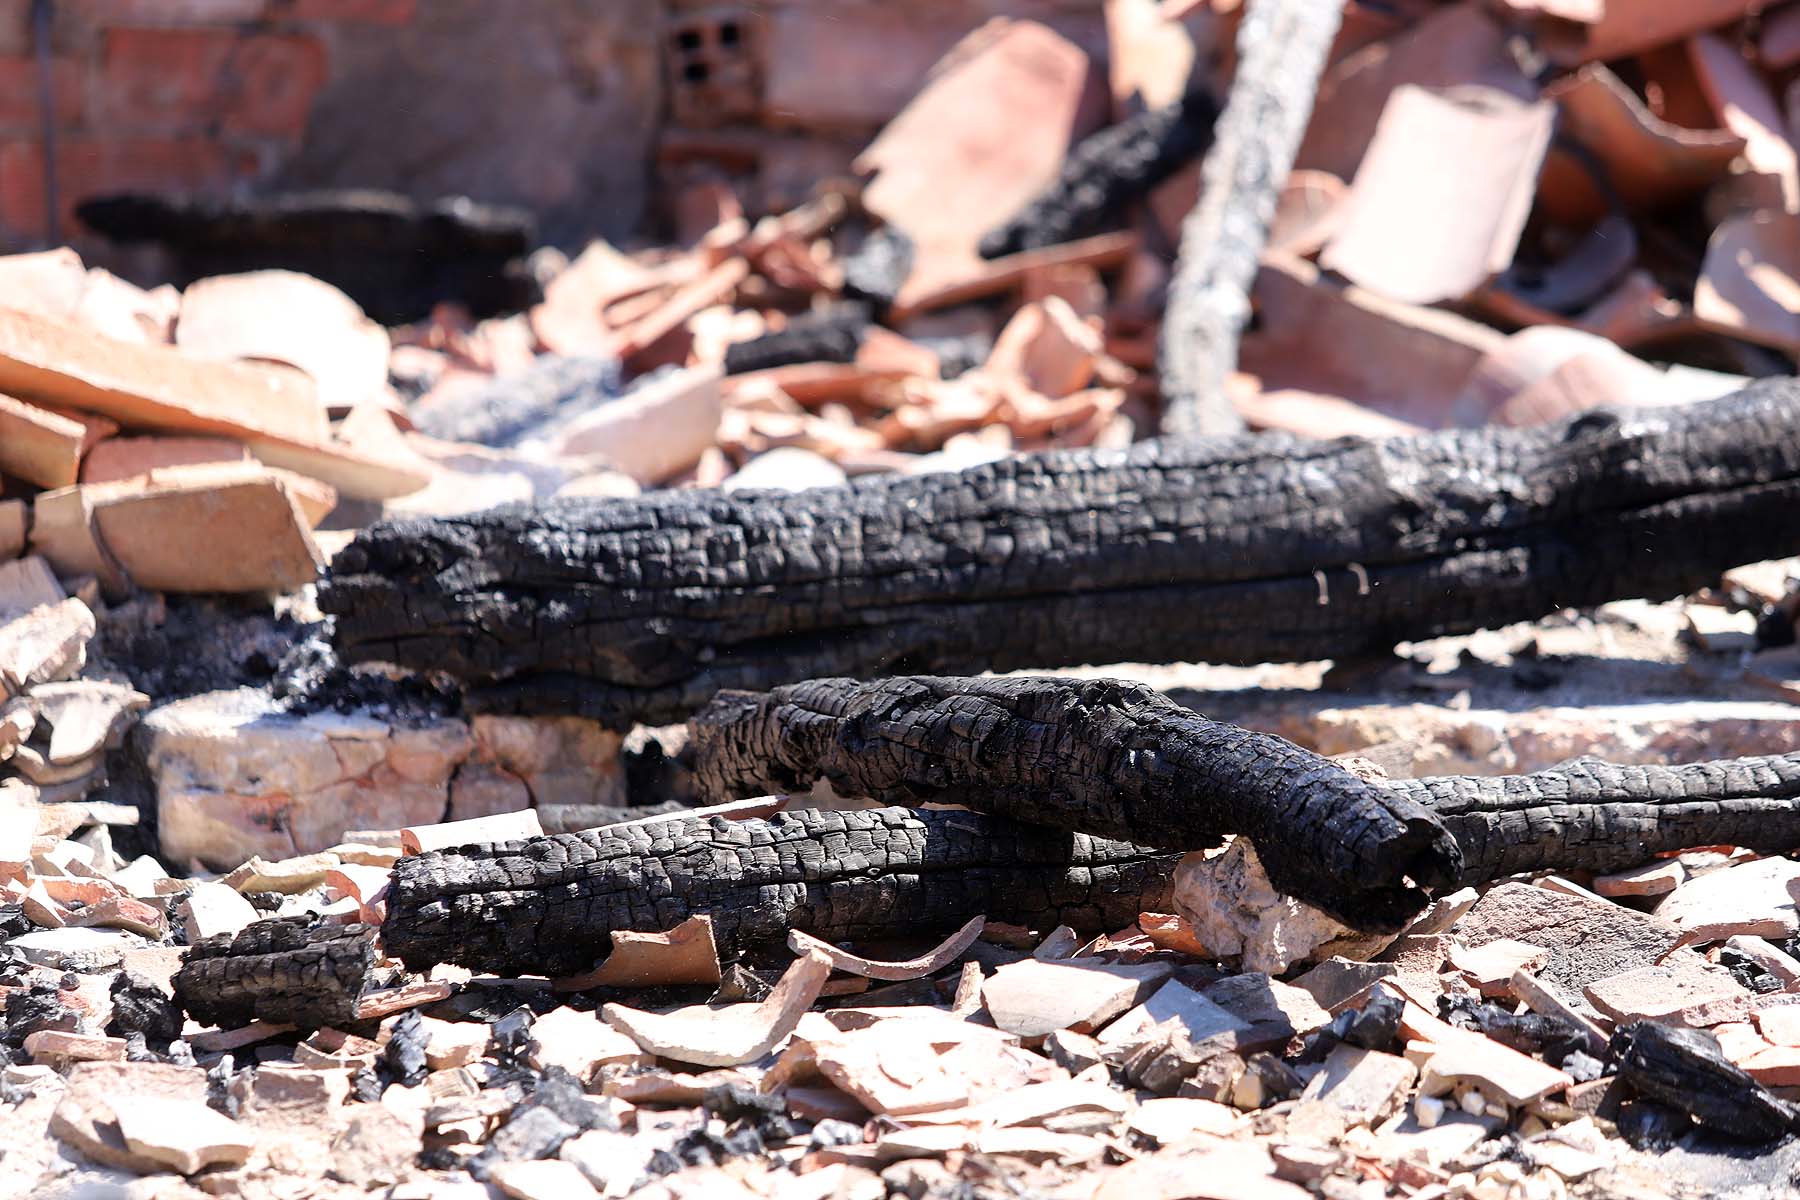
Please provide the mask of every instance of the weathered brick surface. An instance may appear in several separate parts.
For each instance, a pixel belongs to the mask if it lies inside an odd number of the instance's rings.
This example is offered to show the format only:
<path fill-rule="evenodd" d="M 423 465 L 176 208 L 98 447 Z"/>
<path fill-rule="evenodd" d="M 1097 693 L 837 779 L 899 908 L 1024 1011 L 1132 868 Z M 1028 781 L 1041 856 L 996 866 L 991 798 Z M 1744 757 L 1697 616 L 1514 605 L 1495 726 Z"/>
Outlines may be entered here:
<path fill-rule="evenodd" d="M 103 139 L 85 135 L 62 139 L 56 148 L 59 195 L 63 212 L 59 237 L 67 238 L 78 232 L 72 209 L 81 196 L 109 190 L 136 188 L 167 189 L 217 189 L 244 175 L 254 160 L 204 136 Z M 18 140 L 0 146 L 0 218 L 9 234 L 40 237 L 44 224 L 46 187 L 42 146 L 36 140 Z"/>
<path fill-rule="evenodd" d="M 27 55 L 0 54 L 0 136 L 38 136 L 42 127 L 39 74 L 36 61 Z M 86 92 L 81 64 L 71 59 L 59 58 L 52 61 L 52 98 L 58 128 L 78 126 L 84 116 Z M 5 44 L 0 34 L 0 46 Z"/>
<path fill-rule="evenodd" d="M 297 139 L 303 132 L 312 101 L 325 78 L 326 60 L 322 44 L 311 36 L 296 34 L 240 34 L 231 28 L 157 29 L 119 28 L 108 30 L 98 83 L 100 118 L 105 129 L 146 133 L 175 133 L 217 125 L 223 132 Z"/>

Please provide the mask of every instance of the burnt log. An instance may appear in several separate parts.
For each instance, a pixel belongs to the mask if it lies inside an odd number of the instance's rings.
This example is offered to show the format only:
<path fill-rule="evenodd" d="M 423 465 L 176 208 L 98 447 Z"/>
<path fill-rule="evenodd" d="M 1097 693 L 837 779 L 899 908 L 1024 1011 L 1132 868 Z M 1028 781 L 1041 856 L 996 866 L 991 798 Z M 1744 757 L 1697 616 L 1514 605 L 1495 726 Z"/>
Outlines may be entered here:
<path fill-rule="evenodd" d="M 844 303 L 791 318 L 783 328 L 743 342 L 733 343 L 726 348 L 723 365 L 725 373 L 729 375 L 769 369 L 792 364 L 815 362 L 848 363 L 854 361 L 871 321 L 869 305 L 862 303 Z"/>
<path fill-rule="evenodd" d="M 1358 928 L 1397 931 L 1424 906 L 1428 889 L 1453 883 L 1463 869 L 1456 845 L 1431 811 L 1282 738 L 1208 720 L 1145 686 L 1116 680 L 904 677 L 868 683 L 844 679 L 813 680 L 763 693 L 723 692 L 689 723 L 697 786 L 713 799 L 805 790 L 824 778 L 841 794 L 903 804 L 945 801 L 1016 820 L 1179 850 L 1206 849 L 1234 833 L 1250 836 L 1273 885 Z"/>
<path fill-rule="evenodd" d="M 959 926 L 975 914 L 1046 929 L 1062 923 L 1090 933 L 1133 923 L 1145 905 L 1165 904 L 1177 854 L 960 812 L 875 809 L 847 812 L 796 809 L 764 820 L 685 818 L 402 857 L 395 868 L 382 935 L 387 954 L 418 970 L 444 961 L 502 974 L 570 975 L 593 967 L 615 930 L 666 930 L 694 914 L 710 914 L 720 952 L 733 958 L 762 942 L 778 943 L 796 929 L 833 941 L 892 936 Z"/>
<path fill-rule="evenodd" d="M 1766 852 L 1786 852 L 1800 845 L 1800 752 L 1671 766 L 1614 764 L 1582 758 L 1545 771 L 1516 776 L 1427 778 L 1386 782 L 1386 790 L 1437 815 L 1454 837 L 1462 855 L 1464 884 L 1538 870 L 1613 872 L 1641 864 L 1660 853 L 1707 845 L 1735 845 Z"/>
<path fill-rule="evenodd" d="M 433 395 L 431 402 L 413 406 L 409 412 L 419 432 L 444 441 L 471 442 L 493 447 L 511 447 L 563 420 L 618 397 L 622 390 L 619 364 L 611 359 L 546 355 L 537 359 L 527 369 Z"/>
<path fill-rule="evenodd" d="M 1192 91 L 1173 104 L 1143 112 L 1089 135 L 1069 153 L 1056 180 L 1017 213 L 981 239 L 979 253 L 989 259 L 1078 240 L 1123 224 L 1129 205 L 1148 196 L 1154 188 L 1206 151 L 1212 140 L 1213 125 L 1218 116 L 1217 102 L 1205 92 Z"/>
<path fill-rule="evenodd" d="M 1314 108 L 1315 93 L 1343 14 L 1338 0 L 1250 0 L 1236 38 L 1239 60 L 1213 143 L 1204 160 L 1199 200 L 1182 224 L 1179 252 L 1159 337 L 1157 367 L 1164 406 L 1162 431 L 1187 436 L 1240 431 L 1245 425 L 1223 389 L 1228 375 L 1236 366 L 1240 335 L 1251 314 L 1250 294 L 1279 198 Z"/>
<path fill-rule="evenodd" d="M 357 1019 L 357 1002 L 370 989 L 377 968 L 373 928 L 360 924 L 314 927 L 306 916 L 260 920 L 233 934 L 221 934 L 198 941 L 188 951 L 173 979 L 175 999 L 186 1012 L 198 1020 L 228 1029 L 259 1019 L 305 1027 L 340 1026 Z"/>
<path fill-rule="evenodd" d="M 1611 1053 L 1617 1061 L 1619 1078 L 1641 1096 L 1683 1111 L 1711 1132 L 1737 1140 L 1762 1143 L 1784 1137 L 1800 1125 L 1800 1108 L 1772 1094 L 1742 1069 L 1725 1058 L 1715 1036 L 1709 1031 L 1641 1019 L 1618 1030 L 1612 1037 Z"/>
<path fill-rule="evenodd" d="M 956 473 L 882 478 L 795 493 L 660 492 L 636 498 L 506 506 L 468 516 L 387 520 L 363 531 L 336 559 L 320 596 L 345 661 L 379 660 L 460 677 L 481 710 L 579 713 L 618 726 L 681 720 L 725 687 L 758 690 L 811 677 L 999 671 L 1089 663 L 1302 661 L 1385 652 L 1399 641 L 1462 633 L 1621 598 L 1666 599 L 1714 582 L 1723 568 L 1800 552 L 1800 383 L 1773 379 L 1710 403 L 1626 412 L 1594 412 L 1541 428 L 1450 431 L 1408 438 L 1311 442 L 1276 435 L 1147 443 L 1116 451 L 1073 451 L 1013 458 Z"/>
<path fill-rule="evenodd" d="M 76 205 L 76 215 L 90 229 L 122 245 L 153 243 L 169 251 L 177 287 L 208 276 L 266 269 L 289 269 L 316 276 L 343 289 L 376 321 L 391 326 L 425 318 L 435 302 L 448 299 L 467 305 L 477 317 L 517 311 L 541 299 L 539 288 L 522 261 L 535 242 L 534 221 L 524 209 L 481 204 L 456 196 L 425 205 L 396 193 L 367 189 L 320 190 L 228 199 L 126 192 L 93 196 Z"/>

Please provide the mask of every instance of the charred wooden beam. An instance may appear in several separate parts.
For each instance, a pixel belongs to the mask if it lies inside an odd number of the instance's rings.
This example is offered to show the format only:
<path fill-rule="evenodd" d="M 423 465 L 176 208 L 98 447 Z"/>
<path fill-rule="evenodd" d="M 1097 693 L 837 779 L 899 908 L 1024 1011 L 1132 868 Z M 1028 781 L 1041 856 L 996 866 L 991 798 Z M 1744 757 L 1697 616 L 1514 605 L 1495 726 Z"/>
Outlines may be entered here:
<path fill-rule="evenodd" d="M 840 793 L 894 803 L 949 802 L 1016 820 L 1180 850 L 1207 849 L 1233 833 L 1250 836 L 1273 885 L 1359 928 L 1397 930 L 1426 903 L 1426 889 L 1452 883 L 1462 871 L 1458 848 L 1431 811 L 1284 739 L 1207 720 L 1146 686 L 1115 680 L 905 677 L 867 683 L 844 679 L 813 680 L 763 693 L 723 692 L 689 724 L 698 786 L 716 799 L 807 789 L 824 778 Z"/>
<path fill-rule="evenodd" d="M 1200 199 L 1182 226 L 1180 248 L 1159 340 L 1158 369 L 1164 404 L 1163 431 L 1183 436 L 1224 433 L 1244 428 L 1224 389 L 1226 376 L 1236 366 L 1239 336 L 1250 315 L 1250 293 L 1279 197 L 1311 114 L 1317 85 L 1343 14 L 1339 0 L 1250 0 L 1238 34 L 1239 64 L 1203 167 Z"/>
<path fill-rule="evenodd" d="M 846 363 L 853 361 L 871 322 L 870 306 L 864 302 L 841 304 L 793 317 L 782 329 L 727 346 L 723 363 L 726 374 L 739 374 L 798 363 L 819 362 Z"/>
<path fill-rule="evenodd" d="M 1047 929 L 1061 923 L 1092 933 L 1130 924 L 1146 904 L 1165 903 L 1176 854 L 967 813 L 876 809 L 851 812 L 796 810 L 765 820 L 679 819 L 403 857 L 395 868 L 382 935 L 387 952 L 417 970 L 445 961 L 504 974 L 570 975 L 591 968 L 614 930 L 663 930 L 696 913 L 709 913 L 721 952 L 732 956 L 798 929 L 832 941 L 887 936 L 962 925 L 973 913 Z"/>
<path fill-rule="evenodd" d="M 221 934 L 193 944 L 173 980 L 176 1002 L 195 1019 L 230 1029 L 258 1019 L 310 1027 L 345 1024 L 357 1018 L 357 1003 L 371 985 L 377 962 L 372 927 L 361 925 L 313 927 L 307 917 L 290 917 L 257 921 L 235 934 Z"/>
<path fill-rule="evenodd" d="M 520 310 L 539 299 L 537 286 L 522 263 L 535 241 L 534 221 L 524 209 L 481 204 L 456 196 L 426 206 L 396 193 L 365 189 L 311 191 L 228 199 L 122 192 L 91 197 L 78 204 L 76 214 L 89 229 L 122 244 L 154 243 L 170 251 L 178 285 L 206 276 L 272 268 L 298 270 L 329 281 L 351 295 L 372 318 L 386 325 L 424 319 L 435 300 L 457 300 L 481 315 Z"/>
<path fill-rule="evenodd" d="M 1772 853 L 1800 847 L 1800 752 L 1671 766 L 1623 765 L 1586 758 L 1533 774 L 1497 777 L 1447 777 L 1387 782 L 1386 790 L 1436 814 L 1452 834 L 1462 853 L 1464 882 L 1474 883 L 1535 870 L 1611 872 L 1639 865 L 1659 853 L 1706 845 L 1734 845 Z"/>
<path fill-rule="evenodd" d="M 364 531 L 336 559 L 321 594 L 341 657 L 450 673 L 475 686 L 474 705 L 496 711 L 572 711 L 620 726 L 682 719 L 723 688 L 762 689 L 811 677 L 997 671 L 1088 663 L 1301 661 L 1386 651 L 1402 640 L 1461 633 L 1620 598 L 1665 599 L 1714 582 L 1723 568 L 1800 552 L 1800 383 L 1772 379 L 1715 402 L 1625 413 L 1593 412 L 1549 427 L 1443 432 L 1414 438 L 1304 442 L 1277 435 L 1142 444 L 1125 450 L 1017 457 L 958 473 L 876 479 L 797 493 L 662 492 L 631 499 L 509 506 L 463 517 L 389 520 Z"/>
<path fill-rule="evenodd" d="M 1207 150 L 1219 108 L 1212 96 L 1196 91 L 1169 105 L 1140 113 L 1090 135 L 1069 152 L 1057 179 L 1016 214 L 982 238 L 979 249 L 984 258 L 993 258 L 1078 240 L 1123 223 L 1127 208 Z"/>
<path fill-rule="evenodd" d="M 1641 1096 L 1677 1108 L 1714 1133 L 1747 1142 L 1766 1142 L 1781 1138 L 1800 1127 L 1800 1108 L 1768 1091 L 1749 1074 L 1726 1059 L 1715 1036 L 1709 1031 L 1641 1019 L 1615 1032 L 1610 1049 L 1618 1064 L 1618 1076 Z"/>

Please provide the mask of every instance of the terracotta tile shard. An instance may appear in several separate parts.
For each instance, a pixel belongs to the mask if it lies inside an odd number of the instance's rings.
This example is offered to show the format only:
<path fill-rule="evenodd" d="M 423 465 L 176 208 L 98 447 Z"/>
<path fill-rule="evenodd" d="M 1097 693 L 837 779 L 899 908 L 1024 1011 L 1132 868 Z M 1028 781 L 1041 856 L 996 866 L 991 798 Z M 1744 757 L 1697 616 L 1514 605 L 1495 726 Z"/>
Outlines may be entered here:
<path fill-rule="evenodd" d="M 448 998 L 456 992 L 456 985 L 447 980 L 428 980 L 411 981 L 398 986 L 367 993 L 357 1001 L 355 1015 L 358 1020 L 370 1020 L 377 1019 L 410 1009 L 432 1004 Z"/>
<path fill-rule="evenodd" d="M 1253 1039 L 1253 1025 L 1201 993 L 1177 981 L 1166 982 L 1144 1001 L 1105 1026 L 1096 1041 L 1112 1062 L 1146 1043 L 1165 1040 L 1170 1032 L 1178 1032 L 1193 1045 L 1221 1052 L 1238 1049 Z"/>
<path fill-rule="evenodd" d="M 615 333 L 612 340 L 613 352 L 627 360 L 647 350 L 685 324 L 702 310 L 727 298 L 750 274 L 750 265 L 745 259 L 733 256 L 715 265 L 703 275 L 677 289 L 655 309 Z"/>
<path fill-rule="evenodd" d="M 658 275 L 613 248 L 605 241 L 593 241 L 544 288 L 544 301 L 532 309 L 528 318 L 539 342 L 552 353 L 564 355 L 598 355 L 609 351 L 608 329 L 603 320 L 603 311 L 612 300 L 637 293 L 656 284 Z"/>
<path fill-rule="evenodd" d="M 817 997 L 830 972 L 830 963 L 822 957 L 808 953 L 791 964 L 770 996 L 760 1004 L 730 1006 L 721 1010 L 702 1006 L 662 1014 L 646 1012 L 611 1003 L 601 1009 L 604 1019 L 650 1053 L 685 1063 L 714 1067 L 733 1066 L 757 1060 L 790 1034 Z"/>
<path fill-rule="evenodd" d="M 1294 164 L 1298 168 L 1323 170 L 1342 179 L 1353 179 L 1392 94 L 1398 87 L 1450 88 L 1466 84 L 1494 88 L 1523 100 L 1535 99 L 1537 90 L 1506 53 L 1507 30 L 1480 4 L 1466 1 L 1435 11 L 1392 38 L 1365 47 L 1330 67 L 1322 78 L 1312 116 Z"/>
<path fill-rule="evenodd" d="M 1000 332 L 985 365 L 985 371 L 1022 378 L 1034 391 L 1049 397 L 1065 397 L 1086 387 L 1093 379 L 1104 351 L 1100 331 L 1081 320 L 1065 300 L 1055 297 L 1022 306 Z"/>
<path fill-rule="evenodd" d="M 1556 113 L 1548 102 L 1526 104 L 1494 89 L 1464 88 L 1440 94 L 1410 85 L 1393 91 L 1355 177 L 1334 234 L 1322 252 L 1321 263 L 1362 286 L 1395 299 L 1424 305 L 1467 296 L 1510 265 L 1531 206 Z"/>
<path fill-rule="evenodd" d="M 85 660 L 85 647 L 96 631 L 94 613 L 79 599 L 71 597 L 58 603 L 42 605 L 0 626 L 0 694 L 15 695 L 31 685 L 64 678 L 78 669 Z"/>
<path fill-rule="evenodd" d="M 269 1040 L 295 1031 L 296 1027 L 289 1024 L 269 1022 L 259 1020 L 238 1028 L 226 1030 L 203 1030 L 186 1037 L 193 1048 L 204 1053 L 227 1052 Z"/>
<path fill-rule="evenodd" d="M 1128 231 L 1101 234 L 1060 245 L 1029 250 L 991 260 L 969 269 L 958 277 L 928 290 L 920 288 L 895 305 L 889 317 L 898 323 L 925 312 L 989 297 L 1022 287 L 1028 279 L 1039 273 L 1076 265 L 1105 270 L 1123 265 L 1138 247 L 1138 234 Z"/>
<path fill-rule="evenodd" d="M 1675 858 L 1650 863 L 1625 871 L 1607 875 L 1595 876 L 1592 889 L 1598 894 L 1607 897 L 1664 895 L 1674 890 L 1687 879 L 1687 870 Z"/>
<path fill-rule="evenodd" d="M 1326 171 L 1298 170 L 1291 172 L 1279 195 L 1266 246 L 1267 252 L 1276 256 L 1309 257 L 1318 252 L 1336 232 L 1342 221 L 1349 189 L 1342 179 Z"/>
<path fill-rule="evenodd" d="M 508 842 L 541 835 L 543 831 L 535 809 L 526 809 L 462 821 L 410 826 L 400 830 L 401 848 L 405 854 L 415 854 L 484 842 Z"/>
<path fill-rule="evenodd" d="M 0 559 L 10 559 L 23 554 L 27 546 L 30 509 L 26 502 L 20 499 L 0 500 Z"/>
<path fill-rule="evenodd" d="M 284 894 L 294 894 L 306 891 L 323 884 L 330 869 L 340 864 L 339 854 L 327 851 L 273 862 L 254 856 L 224 877 L 223 883 L 243 894 L 272 892 Z"/>
<path fill-rule="evenodd" d="M 1622 59 L 1681 39 L 1695 33 L 1728 25 L 1763 7 L 1762 0 L 1698 0 L 1672 5 L 1660 0 L 1603 0 L 1589 10 L 1589 0 L 1557 0 L 1540 4 L 1506 0 L 1510 7 L 1521 9 L 1539 8 L 1547 17 L 1558 18 L 1571 11 L 1582 15 L 1541 23 L 1538 33 L 1543 49 L 1560 64 Z"/>
<path fill-rule="evenodd" d="M 266 360 L 284 363 L 305 372 L 315 382 L 321 404 L 341 410 L 377 397 L 386 386 L 390 344 L 386 330 L 368 318 L 349 296 L 321 279 L 294 271 L 267 270 L 199 279 L 183 289 L 175 343 L 188 355 L 205 360 Z"/>
<path fill-rule="evenodd" d="M 1496 330 L 1451 313 L 1395 301 L 1361 288 L 1334 283 L 1304 261 L 1270 259 L 1264 263 L 1252 295 L 1261 323 L 1242 338 L 1240 369 L 1260 379 L 1265 390 L 1293 389 L 1342 398 L 1388 416 L 1425 428 L 1478 423 L 1486 414 L 1461 413 L 1452 406 L 1480 361 L 1505 345 L 1507 337 Z"/>
<path fill-rule="evenodd" d="M 27 313 L 0 311 L 0 391 L 107 416 L 128 425 L 187 432 L 258 436 L 309 443 L 323 442 L 327 433 L 325 414 L 309 381 L 242 365 L 200 362 L 167 348 L 128 345 Z"/>
<path fill-rule="evenodd" d="M 1149 997 L 1172 973 L 1166 964 L 1113 965 L 1091 960 L 1076 959 L 1054 962 L 1033 960 L 1001 966 L 982 986 L 983 999 L 998 1028 L 1023 1037 L 1039 1037 L 1061 1029 L 1090 1032 Z"/>
<path fill-rule="evenodd" d="M 1417 1077 L 1417 1068 L 1406 1058 L 1347 1045 L 1336 1046 L 1327 1057 L 1322 1070 L 1309 1082 L 1302 1099 L 1321 1101 L 1340 1111 L 1351 1123 L 1373 1125 L 1404 1104 L 1404 1094 Z"/>
<path fill-rule="evenodd" d="M 1603 64 L 1593 63 L 1548 87 L 1544 95 L 1560 109 L 1562 133 L 1599 162 L 1605 177 L 1626 206 L 1635 211 L 1659 209 L 1699 194 L 1722 179 L 1747 142 L 1738 133 L 1724 129 L 1694 129 L 1666 122 L 1651 112 L 1631 89 Z M 1544 195 L 1562 218 L 1573 223 L 1603 217 L 1607 201 L 1588 180 L 1585 169 L 1560 150 L 1552 150 L 1544 181 Z"/>
<path fill-rule="evenodd" d="M 44 251 L 0 256 L 0 293 L 8 297 L 8 306 L 42 315 L 58 321 L 69 321 L 74 317 L 86 285 L 86 270 L 78 253 L 67 246 Z"/>
<path fill-rule="evenodd" d="M 592 1080 L 601 1067 L 611 1065 L 652 1066 L 652 1060 L 631 1037 L 603 1023 L 599 1014 L 562 1007 L 537 1018 L 531 1028 L 531 1065 L 538 1070 L 557 1065 L 585 1083 Z"/>
<path fill-rule="evenodd" d="M 717 983 L 722 975 L 710 915 L 699 914 L 689 918 L 667 932 L 655 933 L 615 930 L 610 932 L 611 950 L 604 963 L 589 973 L 554 981 L 554 990 L 564 992 L 585 990 L 597 987 L 644 987 Z"/>
<path fill-rule="evenodd" d="M 1198 1098 L 1169 1097 L 1144 1100 L 1129 1115 L 1126 1122 L 1133 1131 L 1165 1145 L 1202 1133 L 1220 1137 L 1230 1137 L 1244 1125 L 1247 1116 L 1227 1105 Z"/>
<path fill-rule="evenodd" d="M 1694 294 L 1695 316 L 1735 335 L 1792 354 L 1800 351 L 1800 216 L 1785 212 L 1759 211 L 1723 220 L 1712 232 Z"/>
<path fill-rule="evenodd" d="M 492 1168 L 489 1178 L 502 1193 L 513 1200 L 596 1200 L 601 1195 L 575 1164 L 558 1159 L 502 1162 Z"/>
<path fill-rule="evenodd" d="M 1748 991 L 1727 973 L 1689 960 L 1683 960 L 1681 965 L 1650 965 L 1595 981 L 1586 986 L 1585 995 L 1598 1009 L 1616 1022 L 1625 1023 L 1635 1020 L 1680 1020 L 1683 1011 L 1699 1005 L 1729 1000 L 1749 995 Z"/>
<path fill-rule="evenodd" d="M 81 466 L 81 482 L 91 484 L 114 482 L 145 475 L 156 469 L 211 463 L 249 464 L 254 461 L 241 442 L 223 438 L 199 437 L 112 437 L 99 442 L 84 456 Z"/>
<path fill-rule="evenodd" d="M 797 953 L 816 953 L 826 958 L 835 970 L 871 979 L 894 982 L 916 979 L 933 974 L 956 961 L 978 939 L 986 919 L 978 915 L 933 950 L 913 959 L 901 961 L 884 961 L 871 959 L 842 950 L 801 931 L 790 932 L 788 946 Z"/>
<path fill-rule="evenodd" d="M 195 883 L 178 910 L 190 944 L 207 937 L 219 934 L 236 933 L 259 918 L 259 912 L 236 890 L 224 882 L 203 881 Z"/>
<path fill-rule="evenodd" d="M 83 452 L 90 440 L 89 427 L 79 420 L 0 394 L 0 471 L 45 488 L 65 487 L 77 482 Z"/>
<path fill-rule="evenodd" d="M 467 1065 L 481 1059 L 485 1054 L 491 1038 L 489 1025 L 477 1022 L 454 1022 L 423 1016 L 423 1028 L 426 1039 L 426 1062 L 433 1071 L 443 1071 Z"/>
<path fill-rule="evenodd" d="M 40 606 L 57 604 L 66 598 L 66 594 L 46 560 L 37 555 L 0 564 L 0 617 L 8 619 L 24 614 Z"/>
<path fill-rule="evenodd" d="M 127 1044 L 123 1038 L 84 1035 L 48 1030 L 41 1030 L 24 1038 L 24 1049 L 37 1062 L 124 1062 Z"/>
<path fill-rule="evenodd" d="M 182 1175 L 190 1175 L 215 1164 L 235 1165 L 245 1162 L 256 1145 L 252 1131 L 200 1101 L 169 1099 L 148 1103 L 117 1105 L 114 1110 L 120 1134 L 131 1151 L 167 1165 Z"/>
<path fill-rule="evenodd" d="M 645 485 L 660 483 L 691 468 L 714 442 L 723 410 L 720 369 L 716 367 L 699 367 L 679 371 L 651 381 L 574 419 L 556 440 L 556 454 L 566 457 L 596 455 Z"/>
<path fill-rule="evenodd" d="M 1753 173 L 1769 177 L 1776 186 L 1781 207 L 1791 212 L 1800 206 L 1800 161 L 1786 133 L 1786 121 L 1767 85 L 1735 45 L 1714 34 L 1701 34 L 1687 42 L 1688 57 L 1700 86 L 1723 128 L 1745 139 L 1742 155 Z"/>
<path fill-rule="evenodd" d="M 1206 957 L 1206 949 L 1195 936 L 1191 927 L 1185 919 L 1175 914 L 1153 913 L 1144 913 L 1139 915 L 1138 926 L 1158 949 L 1177 952 L 1199 958 Z"/>
<path fill-rule="evenodd" d="M 1779 979 L 1785 989 L 1793 990 L 1800 985 L 1800 961 L 1761 937 L 1753 935 L 1738 935 L 1730 938 L 1725 942 L 1726 947 L 1752 960 L 1765 971 Z"/>
<path fill-rule="evenodd" d="M 808 1037 L 803 1028 L 790 1055 L 802 1050 L 825 1079 L 873 1113 L 904 1116 L 956 1110 L 1007 1094 L 1033 1083 L 1064 1079 L 1066 1074 L 1040 1056 L 995 1035 L 995 1031 L 941 1015 L 911 1015 L 918 1010 L 898 1010 L 907 1014 L 846 1031 L 816 1031 Z"/>
<path fill-rule="evenodd" d="M 232 592 L 287 591 L 313 581 L 325 563 L 295 492 L 287 481 L 271 473 L 252 469 L 253 476 L 216 484 L 207 480 L 156 482 L 123 495 L 95 496 L 93 521 L 106 550 L 137 586 L 171 592 Z"/>
<path fill-rule="evenodd" d="M 1550 953 L 1545 947 L 1512 939 L 1500 939 L 1475 948 L 1452 944 L 1449 953 L 1449 961 L 1483 996 L 1504 996 L 1510 994 L 1512 976 L 1518 971 L 1534 972 L 1547 962 Z"/>
<path fill-rule="evenodd" d="M 1538 976 L 1566 991 L 1577 992 L 1588 984 L 1659 960 L 1679 943 L 1682 933 L 1670 923 L 1598 898 L 1588 898 L 1515 882 L 1502 884 L 1488 891 L 1458 925 L 1457 937 L 1473 948 L 1505 937 L 1544 946 L 1550 951 L 1550 959 Z"/>
<path fill-rule="evenodd" d="M 927 83 L 855 161 L 856 170 L 876 174 L 861 196 L 864 208 L 908 234 L 915 246 L 914 267 L 897 300 L 901 308 L 983 270 L 976 248 L 982 236 L 1021 207 L 1054 179 L 1069 148 L 1101 123 L 1106 96 L 1083 50 L 1037 22 L 996 18 L 962 39 L 935 68 Z"/>
<path fill-rule="evenodd" d="M 1259 431 L 1272 430 L 1309 438 L 1326 439 L 1348 436 L 1373 438 L 1407 436 L 1422 432 L 1422 427 L 1386 415 L 1343 398 L 1292 389 L 1262 390 L 1251 377 L 1239 375 L 1242 385 L 1227 384 L 1227 390 L 1234 407 L 1250 429 Z"/>
<path fill-rule="evenodd" d="M 1787 937 L 1800 930 L 1800 915 L 1796 909 L 1795 889 L 1800 888 L 1800 862 L 1784 858 L 1769 858 L 1713 871 L 1681 884 L 1658 904 L 1655 915 L 1691 935 L 1702 935 L 1719 940 L 1734 934 Z"/>
<path fill-rule="evenodd" d="M 208 1083 L 203 1069 L 155 1063 L 88 1063 L 76 1063 L 68 1073 L 68 1088 L 51 1117 L 49 1130 L 93 1162 L 146 1174 L 163 1172 L 167 1165 L 132 1151 L 119 1131 L 116 1107 L 152 1106 L 167 1102 L 205 1102 Z"/>

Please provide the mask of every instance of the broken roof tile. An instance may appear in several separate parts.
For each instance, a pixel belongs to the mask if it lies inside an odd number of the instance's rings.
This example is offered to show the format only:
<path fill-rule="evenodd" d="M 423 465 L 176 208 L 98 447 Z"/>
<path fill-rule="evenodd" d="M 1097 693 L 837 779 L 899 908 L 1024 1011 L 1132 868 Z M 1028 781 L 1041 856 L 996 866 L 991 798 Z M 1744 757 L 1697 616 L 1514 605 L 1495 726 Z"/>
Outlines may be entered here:
<path fill-rule="evenodd" d="M 1406 84 L 1392 91 L 1320 261 L 1357 284 L 1394 299 L 1423 305 L 1468 296 L 1511 264 L 1530 209 L 1556 114 L 1550 102 L 1524 103 L 1497 89 L 1466 87 L 1439 93 Z"/>

